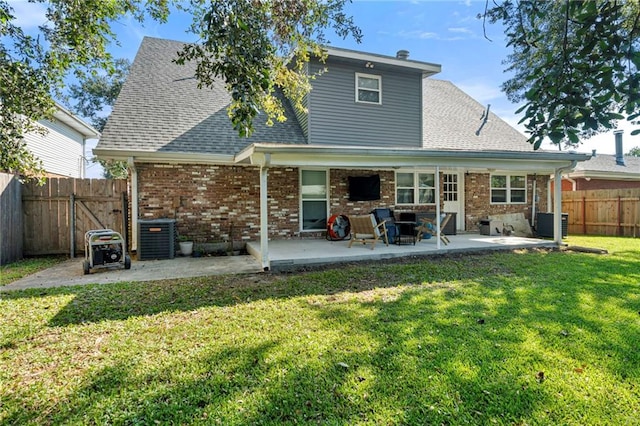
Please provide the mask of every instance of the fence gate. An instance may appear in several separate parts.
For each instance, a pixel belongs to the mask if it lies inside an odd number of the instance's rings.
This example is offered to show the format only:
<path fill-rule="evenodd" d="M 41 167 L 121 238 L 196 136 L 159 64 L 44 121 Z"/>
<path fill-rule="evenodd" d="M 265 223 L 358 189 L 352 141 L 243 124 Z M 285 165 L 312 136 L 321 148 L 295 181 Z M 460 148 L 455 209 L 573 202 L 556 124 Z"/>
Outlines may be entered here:
<path fill-rule="evenodd" d="M 75 255 L 84 252 L 84 235 L 87 230 L 108 228 L 121 233 L 128 242 L 126 230 L 128 226 L 127 215 L 127 180 L 49 178 L 44 186 L 29 183 L 24 185 L 23 191 L 24 233 L 24 255 L 65 254 Z"/>

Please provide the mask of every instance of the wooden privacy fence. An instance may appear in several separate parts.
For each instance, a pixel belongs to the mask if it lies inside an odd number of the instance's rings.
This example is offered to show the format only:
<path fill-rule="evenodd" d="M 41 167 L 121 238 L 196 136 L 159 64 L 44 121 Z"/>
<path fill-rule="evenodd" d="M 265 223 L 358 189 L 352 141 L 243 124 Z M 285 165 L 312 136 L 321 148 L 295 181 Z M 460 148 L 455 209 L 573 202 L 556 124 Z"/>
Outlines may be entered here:
<path fill-rule="evenodd" d="M 0 265 L 8 264 L 22 258 L 23 245 L 22 224 L 22 186 L 18 179 L 13 175 L 4 173 L 0 173 Z"/>
<path fill-rule="evenodd" d="M 73 255 L 84 252 L 84 235 L 88 230 L 108 228 L 121 233 L 128 241 L 126 230 L 128 226 L 126 213 L 128 209 L 127 202 L 127 180 L 49 178 L 44 186 L 29 183 L 24 185 L 22 194 L 24 225 L 24 255 L 67 254 Z"/>
<path fill-rule="evenodd" d="M 573 234 L 630 236 L 640 237 L 640 189 L 634 189 L 604 190 L 593 190 L 566 192 L 562 192 L 562 213 L 568 213 L 568 232 Z"/>

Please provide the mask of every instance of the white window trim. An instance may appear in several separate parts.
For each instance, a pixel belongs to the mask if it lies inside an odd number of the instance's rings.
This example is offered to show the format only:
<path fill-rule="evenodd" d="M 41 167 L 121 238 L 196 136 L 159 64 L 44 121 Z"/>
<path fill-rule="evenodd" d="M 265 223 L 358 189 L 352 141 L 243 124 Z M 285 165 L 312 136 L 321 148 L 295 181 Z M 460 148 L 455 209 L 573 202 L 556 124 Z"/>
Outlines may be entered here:
<path fill-rule="evenodd" d="M 328 221 L 330 215 L 329 202 L 330 198 L 329 173 L 329 169 L 325 168 L 318 168 L 307 167 L 299 169 L 299 190 L 298 194 L 299 202 L 299 230 L 302 233 L 323 231 L 319 229 L 304 229 L 303 206 L 303 201 L 325 201 L 326 211 L 326 216 Z M 325 171 L 325 179 L 326 195 L 324 199 L 303 199 L 302 194 L 302 177 L 303 171 Z"/>
<path fill-rule="evenodd" d="M 490 174 L 489 196 L 489 200 L 491 205 L 527 205 L 527 180 L 528 174 L 512 173 L 504 173 L 496 172 Z M 524 188 L 513 188 L 513 190 L 524 190 L 524 201 L 520 202 L 512 202 L 511 199 L 511 177 L 524 177 L 525 183 Z M 492 191 L 495 189 L 506 189 L 507 201 L 505 202 L 493 202 Z M 492 180 L 493 176 L 506 176 L 506 188 L 494 188 L 492 185 Z"/>
<path fill-rule="evenodd" d="M 355 102 L 360 103 L 374 105 L 382 105 L 382 76 L 362 73 L 355 73 Z M 359 89 L 358 82 L 360 77 L 378 80 L 378 102 L 374 102 L 359 100 L 358 95 Z M 363 88 L 362 90 L 367 90 L 373 92 L 377 90 Z"/>
<path fill-rule="evenodd" d="M 419 203 L 419 188 L 418 174 L 430 174 L 434 176 L 434 186 L 437 182 L 435 170 L 404 170 L 400 169 L 395 172 L 394 178 L 395 182 L 394 197 L 395 205 L 402 206 L 435 206 L 436 204 L 435 199 L 433 203 Z M 413 187 L 414 197 L 414 203 L 398 203 L 398 180 L 397 175 L 400 173 L 412 173 L 414 177 Z M 436 193 L 435 186 L 431 188 L 433 188 L 434 192 L 434 198 Z M 404 188 L 409 188 L 407 187 L 401 187 Z"/>

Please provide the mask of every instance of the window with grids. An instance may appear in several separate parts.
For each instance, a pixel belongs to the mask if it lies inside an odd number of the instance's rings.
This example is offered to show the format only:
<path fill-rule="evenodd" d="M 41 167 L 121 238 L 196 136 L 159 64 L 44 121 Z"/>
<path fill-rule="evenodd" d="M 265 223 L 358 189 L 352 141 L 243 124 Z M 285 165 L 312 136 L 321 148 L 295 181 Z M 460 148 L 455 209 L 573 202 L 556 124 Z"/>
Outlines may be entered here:
<path fill-rule="evenodd" d="M 443 174 L 443 197 L 444 201 L 458 201 L 458 174 Z"/>
<path fill-rule="evenodd" d="M 491 175 L 491 204 L 524 204 L 526 201 L 526 175 Z"/>
<path fill-rule="evenodd" d="M 376 104 L 381 104 L 381 76 L 375 75 L 356 73 L 356 102 Z"/>
<path fill-rule="evenodd" d="M 396 204 L 435 204 L 435 176 L 433 173 L 411 172 L 396 172 Z"/>

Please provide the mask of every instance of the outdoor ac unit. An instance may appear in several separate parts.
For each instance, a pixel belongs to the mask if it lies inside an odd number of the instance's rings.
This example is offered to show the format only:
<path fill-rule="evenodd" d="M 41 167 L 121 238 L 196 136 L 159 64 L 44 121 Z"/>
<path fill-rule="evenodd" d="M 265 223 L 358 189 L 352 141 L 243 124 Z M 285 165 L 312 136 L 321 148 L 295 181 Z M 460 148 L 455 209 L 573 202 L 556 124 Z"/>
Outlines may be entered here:
<path fill-rule="evenodd" d="M 176 224 L 174 219 L 156 219 L 152 220 L 138 220 L 138 243 L 137 256 L 138 260 L 171 259 L 175 257 Z"/>

